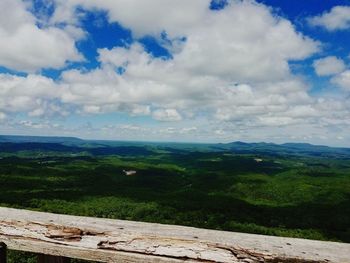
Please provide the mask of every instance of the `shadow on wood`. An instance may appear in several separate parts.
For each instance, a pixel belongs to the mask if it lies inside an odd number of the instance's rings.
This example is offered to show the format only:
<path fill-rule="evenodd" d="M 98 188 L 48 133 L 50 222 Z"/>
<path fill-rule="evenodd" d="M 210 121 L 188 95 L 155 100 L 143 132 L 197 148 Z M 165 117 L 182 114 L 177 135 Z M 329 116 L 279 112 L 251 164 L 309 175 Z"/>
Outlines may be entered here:
<path fill-rule="evenodd" d="M 0 263 L 6 263 L 7 261 L 7 247 L 5 243 L 1 242 L 0 243 Z"/>
<path fill-rule="evenodd" d="M 55 256 L 51 256 L 47 255 L 39 254 L 37 258 L 38 258 L 38 263 L 70 263 L 70 259 L 68 258 Z M 0 263 L 2 263 L 1 260 Z"/>

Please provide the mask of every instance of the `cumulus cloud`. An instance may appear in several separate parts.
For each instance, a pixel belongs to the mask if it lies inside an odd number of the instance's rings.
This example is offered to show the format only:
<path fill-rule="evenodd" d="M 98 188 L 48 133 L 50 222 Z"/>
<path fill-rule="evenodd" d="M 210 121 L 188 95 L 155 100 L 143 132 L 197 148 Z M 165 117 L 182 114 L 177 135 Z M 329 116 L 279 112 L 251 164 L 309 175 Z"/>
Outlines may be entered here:
<path fill-rule="evenodd" d="M 345 90 L 350 91 L 350 70 L 348 70 L 341 73 L 342 74 L 336 75 L 336 76 L 332 78 L 332 82 L 334 83 Z"/>
<path fill-rule="evenodd" d="M 1 112 L 0 113 L 0 121 L 1 121 L 5 120 L 7 116 L 6 115 L 5 113 Z"/>
<path fill-rule="evenodd" d="M 20 125 L 26 128 L 35 129 L 42 129 L 49 128 L 50 126 L 47 122 L 45 123 L 38 123 L 27 120 L 23 120 L 18 122 L 18 125 Z"/>
<path fill-rule="evenodd" d="M 158 109 L 153 112 L 153 115 L 154 119 L 161 121 L 179 121 L 183 118 L 181 116 L 176 109 Z"/>
<path fill-rule="evenodd" d="M 110 21 L 120 23 L 139 37 L 146 35 L 158 37 L 165 32 L 175 45 L 179 37 L 184 37 L 187 41 L 176 48 L 179 53 L 176 58 L 179 63 L 183 63 L 186 68 L 194 74 L 211 75 L 229 78 L 234 81 L 249 81 L 253 80 L 260 81 L 268 79 L 286 77 L 289 73 L 288 60 L 304 59 L 318 50 L 318 43 L 296 32 L 293 26 L 288 20 L 280 18 L 272 14 L 270 9 L 263 5 L 248 1 L 231 1 L 225 9 L 214 12 L 209 10 L 210 0 L 179 1 L 165 0 L 138 1 L 134 0 L 124 1 L 125 0 L 114 1 L 74 0 L 63 1 L 57 0 L 56 12 L 60 12 L 61 9 L 74 11 L 77 6 L 89 9 L 99 9 L 106 10 Z M 162 43 L 168 48 L 168 44 Z M 64 20 L 65 16 L 60 19 Z"/>
<path fill-rule="evenodd" d="M 345 70 L 345 65 L 344 61 L 334 56 L 330 56 L 316 60 L 313 62 L 313 66 L 317 75 L 320 76 L 327 76 L 336 74 L 340 73 Z"/>
<path fill-rule="evenodd" d="M 37 19 L 28 9 L 28 4 L 18 0 L 4 0 L 0 2 L 0 10 L 3 10 L 0 19 L 0 65 L 14 70 L 29 72 L 33 72 L 45 68 L 61 68 L 69 61 L 79 61 L 84 58 L 77 50 L 75 46 L 75 40 L 82 37 L 81 30 L 71 27 L 67 28 L 67 30 L 51 26 L 47 26 L 39 27 Z"/>
<path fill-rule="evenodd" d="M 60 98 L 60 92 L 56 83 L 51 79 L 38 75 L 29 75 L 25 77 L 11 75 L 9 74 L 0 74 L 0 111 L 10 113 L 25 112 L 32 116 L 40 116 L 54 114 L 65 114 L 59 104 L 56 100 Z"/>
<path fill-rule="evenodd" d="M 208 8 L 211 0 L 179 0 L 175 1 L 171 0 L 150 0 L 146 1 L 130 0 L 119 0 L 115 1 L 105 0 L 54 0 L 56 8 L 52 18 L 52 22 L 61 22 L 78 23 L 76 13 L 76 6 L 91 10 L 106 10 L 108 13 L 109 22 L 117 22 L 126 27 L 132 29 L 132 33 L 137 37 L 145 35 L 157 35 L 166 30 L 168 34 L 173 35 L 183 34 L 183 31 L 204 20 L 209 12 Z"/>
<path fill-rule="evenodd" d="M 79 18 L 76 9 L 106 10 L 110 22 L 117 22 L 130 29 L 136 38 L 135 42 L 125 47 L 103 48 L 97 50 L 100 66 L 91 70 L 81 69 L 64 70 L 56 82 L 39 75 L 31 74 L 25 77 L 0 74 L 0 112 L 7 114 L 14 112 L 26 112 L 33 117 L 58 112 L 67 114 L 67 110 L 74 114 L 101 114 L 109 112 L 123 112 L 133 116 L 149 116 L 158 121 L 159 127 L 150 129 L 136 125 L 101 127 L 102 133 L 112 137 L 119 130 L 125 138 L 139 134 L 156 138 L 178 135 L 205 138 L 213 137 L 227 139 L 253 136 L 252 130 L 262 138 L 281 136 L 281 129 L 285 137 L 294 134 L 299 138 L 307 130 L 318 136 L 335 125 L 339 127 L 346 124 L 349 118 L 349 104 L 346 98 L 337 99 L 312 97 L 305 82 L 290 70 L 289 62 L 306 59 L 320 50 L 320 43 L 298 32 L 290 21 L 275 14 L 270 8 L 252 1 L 232 1 L 222 10 L 211 11 L 207 0 L 184 1 L 158 0 L 143 1 L 129 0 L 108 1 L 104 0 L 55 0 L 55 12 L 49 19 L 47 28 L 37 28 L 37 30 L 60 30 L 73 41 L 83 36 L 82 30 L 78 30 Z M 340 74 L 344 69 L 344 62 L 334 57 L 328 57 L 314 62 L 316 72 L 320 75 Z M 160 45 L 168 49 L 172 56 L 166 59 L 152 56 L 136 39 L 149 35 L 155 37 Z M 63 29 L 57 29 L 54 25 L 68 23 Z M 89 127 L 86 131 L 93 133 L 97 129 Z M 27 68 L 39 68 L 33 64 Z M 166 126 L 170 120 L 172 127 Z"/>
<path fill-rule="evenodd" d="M 349 29 L 350 27 L 350 6 L 334 6 L 330 11 L 314 17 L 309 18 L 309 23 L 314 26 L 318 26 L 323 27 L 329 31 L 342 30 Z"/>
<path fill-rule="evenodd" d="M 231 114 L 240 115 L 229 105 L 246 106 L 255 107 L 257 112 L 261 111 L 265 104 L 284 103 L 292 103 L 299 93 L 307 97 L 305 85 L 291 74 L 288 64 L 289 60 L 301 60 L 318 51 L 319 43 L 308 38 L 297 32 L 289 21 L 274 15 L 266 6 L 249 1 L 232 1 L 225 9 L 213 12 L 208 9 L 209 3 L 205 1 L 194 1 L 193 5 L 205 5 L 205 12 L 176 1 L 177 9 L 185 9 L 189 12 L 196 13 L 185 28 L 181 27 L 181 22 L 174 18 L 163 22 L 162 15 L 153 14 L 149 16 L 150 21 L 139 21 L 134 13 L 124 12 L 131 18 L 124 25 L 141 34 L 158 34 L 162 31 L 171 32 L 172 35 L 185 37 L 180 49 L 168 60 L 154 57 L 145 51 L 144 47 L 136 42 L 128 47 L 118 47 L 98 50 L 101 67 L 90 72 L 74 70 L 67 71 L 62 74 L 62 84 L 64 91 L 61 99 L 66 103 L 77 105 L 85 112 L 101 112 L 114 111 L 139 112 L 146 115 L 151 114 L 154 118 L 162 119 L 171 113 L 163 110 L 161 115 L 152 113 L 152 110 L 163 109 L 173 109 L 182 113 L 184 117 L 193 117 L 196 112 L 203 110 L 214 111 L 219 108 L 223 112 L 227 111 Z M 115 7 L 124 2 L 113 2 L 113 7 L 108 5 L 109 1 L 77 1 L 84 6 L 106 9 L 112 20 L 124 21 L 123 15 L 119 17 Z M 160 21 L 161 30 L 151 22 L 156 18 Z M 131 0 L 127 7 L 136 4 Z M 220 119 L 232 119 L 221 115 Z M 177 115 L 173 114 L 175 119 L 180 119 Z M 156 8 L 149 11 L 158 12 Z M 152 31 L 148 31 L 148 25 Z M 246 110 L 240 107 L 240 111 Z"/>

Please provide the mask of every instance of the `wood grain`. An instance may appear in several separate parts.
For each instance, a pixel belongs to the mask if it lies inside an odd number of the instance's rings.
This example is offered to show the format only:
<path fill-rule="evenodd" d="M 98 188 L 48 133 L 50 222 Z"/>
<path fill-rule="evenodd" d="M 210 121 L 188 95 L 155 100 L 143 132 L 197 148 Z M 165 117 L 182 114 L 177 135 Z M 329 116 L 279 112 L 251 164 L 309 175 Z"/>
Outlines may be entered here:
<path fill-rule="evenodd" d="M 40 253 L 50 255 L 106 262 L 221 262 L 225 263 L 233 262 L 350 262 L 350 244 L 277 237 L 230 232 L 201 229 L 178 226 L 126 221 L 53 214 L 6 208 L 0 208 L 0 241 L 5 242 L 9 249 Z"/>

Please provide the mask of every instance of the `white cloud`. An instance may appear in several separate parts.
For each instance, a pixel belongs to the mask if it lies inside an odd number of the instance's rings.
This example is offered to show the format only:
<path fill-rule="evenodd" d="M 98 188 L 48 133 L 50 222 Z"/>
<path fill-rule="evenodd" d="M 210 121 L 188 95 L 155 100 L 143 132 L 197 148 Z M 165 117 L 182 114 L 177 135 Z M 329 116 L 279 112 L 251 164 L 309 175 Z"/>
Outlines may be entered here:
<path fill-rule="evenodd" d="M 350 91 L 350 70 L 348 70 L 341 73 L 342 74 L 336 75 L 336 76 L 332 78 L 332 82 L 334 83 L 345 90 Z"/>
<path fill-rule="evenodd" d="M 66 30 L 51 26 L 38 27 L 36 18 L 32 13 L 27 10 L 27 4 L 19 0 L 2 0 L 0 3 L 0 10 L 2 10 L 0 20 L 0 65 L 15 70 L 29 72 L 33 72 L 45 68 L 62 68 L 69 61 L 78 61 L 83 59 L 82 55 L 78 52 L 75 46 L 75 40 L 82 37 L 82 31 L 69 26 Z"/>
<path fill-rule="evenodd" d="M 289 70 L 288 61 L 292 59 L 302 59 L 317 51 L 318 47 L 317 43 L 295 32 L 291 23 L 287 20 L 274 17 L 266 7 L 246 1 L 242 2 L 234 2 L 223 10 L 219 12 L 213 12 L 197 27 L 189 33 L 187 41 L 182 50 L 175 59 L 179 64 L 183 64 L 186 70 L 189 70 L 192 74 L 196 74 L 216 76 L 232 81 L 239 82 L 256 82 L 276 80 L 280 80 L 289 76 Z"/>
<path fill-rule="evenodd" d="M 6 115 L 5 113 L 1 112 L 0 113 L 0 121 L 1 121 L 5 120 L 7 116 Z"/>
<path fill-rule="evenodd" d="M 157 109 L 159 110 L 155 110 L 152 115 L 154 119 L 161 121 L 179 121 L 183 119 L 176 109 Z"/>
<path fill-rule="evenodd" d="M 318 43 L 296 32 L 293 26 L 288 20 L 280 18 L 272 14 L 270 9 L 263 5 L 248 1 L 232 1 L 225 9 L 213 12 L 209 10 L 210 0 L 196 0 L 192 1 L 152 0 L 148 1 L 126 0 L 111 1 L 107 0 L 76 0 L 62 1 L 58 0 L 56 10 L 59 14 L 61 9 L 68 10 L 73 14 L 76 6 L 81 6 L 88 9 L 102 9 L 108 12 L 110 21 L 118 22 L 130 29 L 139 37 L 146 35 L 152 35 L 158 38 L 162 32 L 166 32 L 173 41 L 173 46 L 166 41 L 160 42 L 168 48 L 176 48 L 176 64 L 182 64 L 193 74 L 211 75 L 228 78 L 233 81 L 262 81 L 273 78 L 278 79 L 286 77 L 289 73 L 288 60 L 304 59 L 318 50 Z M 186 37 L 186 43 L 179 44 L 178 37 Z M 105 60 L 104 50 L 101 50 L 101 58 Z M 74 17 L 72 14 L 67 17 Z"/>
<path fill-rule="evenodd" d="M 328 12 L 326 12 L 321 15 L 310 18 L 309 19 L 309 23 L 314 26 L 318 26 L 323 27 L 329 31 L 342 30 L 349 29 L 350 27 L 350 6 L 335 6 Z"/>
<path fill-rule="evenodd" d="M 152 35 L 158 38 L 159 43 L 172 52 L 172 58 L 167 60 L 151 56 L 137 41 L 129 46 L 98 50 L 98 56 L 101 66 L 92 70 L 66 70 L 56 82 L 37 75 L 22 77 L 0 75 L 0 112 L 7 114 L 14 112 L 26 112 L 33 117 L 45 115 L 49 112 L 88 114 L 102 114 L 108 112 L 125 112 L 131 116 L 145 115 L 158 120 L 157 127 L 148 128 L 141 125 L 107 126 L 100 129 L 104 135 L 112 137 L 119 132 L 126 138 L 137 137 L 168 140 L 172 136 L 183 138 L 218 138 L 228 140 L 235 138 L 279 138 L 295 135 L 295 138 L 303 138 L 306 133 L 312 133 L 314 137 L 320 137 L 324 133 L 331 133 L 328 129 L 333 126 L 344 127 L 350 125 L 348 100 L 344 98 L 334 99 L 319 99 L 309 95 L 307 85 L 290 71 L 289 61 L 302 60 L 317 52 L 320 44 L 298 32 L 289 21 L 276 15 L 266 6 L 250 1 L 232 1 L 224 10 L 212 11 L 208 9 L 209 1 L 199 0 L 191 1 L 153 0 L 147 1 L 125 0 L 112 1 L 78 0 L 56 0 L 57 7 L 54 15 L 49 22 L 51 26 L 64 21 L 70 24 L 64 28 L 64 33 L 73 40 L 83 36 L 82 30 L 76 30 L 79 23 L 75 9 L 77 5 L 93 10 L 100 9 L 106 10 L 110 21 L 117 21 L 131 30 L 135 36 Z M 339 59 L 316 62 L 319 74 L 338 74 L 342 65 Z M 89 127 L 84 134 L 92 136 L 98 132 L 98 128 Z M 158 36 L 164 31 L 168 33 L 169 41 L 162 40 Z M 173 127 L 166 127 L 170 120 Z"/>
<path fill-rule="evenodd" d="M 139 126 L 135 125 L 125 124 L 126 125 L 122 125 L 115 128 L 118 129 L 128 130 L 127 131 L 127 132 L 134 131 L 142 131 L 142 130 L 144 131 L 145 129 Z"/>
<path fill-rule="evenodd" d="M 198 130 L 197 127 L 183 127 L 185 128 L 181 128 L 179 132 L 181 134 L 194 133 Z"/>
<path fill-rule="evenodd" d="M 62 83 L 64 87 L 63 102 L 80 106 L 85 112 L 95 108 L 95 112 L 120 111 L 135 112 L 136 107 L 144 107 L 147 111 L 139 111 L 143 114 L 150 114 L 149 107 L 167 109 L 175 109 L 182 112 L 184 116 L 193 117 L 194 112 L 210 108 L 225 108 L 225 104 L 240 103 L 252 104 L 254 97 L 259 104 L 270 103 L 275 100 L 280 100 L 285 104 L 305 88 L 302 82 L 295 80 L 289 69 L 288 60 L 304 59 L 318 50 L 318 43 L 296 32 L 292 24 L 285 19 L 275 16 L 266 6 L 249 1 L 233 1 L 225 9 L 218 11 L 209 11 L 207 1 L 194 1 L 197 5 L 205 3 L 205 13 L 177 1 L 173 3 L 180 10 L 193 13 L 196 19 L 187 21 L 188 25 L 182 29 L 177 18 L 164 22 L 162 18 L 168 9 L 161 9 L 164 14 L 158 15 L 152 13 L 147 21 L 140 22 L 137 15 L 123 11 L 128 18 L 118 18 L 115 8 L 120 4 L 126 4 L 127 8 L 135 4 L 135 2 L 114 1 L 113 5 L 108 1 L 73 1 L 69 3 L 82 3 L 86 7 L 99 7 L 107 10 L 112 20 L 119 21 L 126 19 L 125 25 L 135 31 L 156 35 L 163 31 L 171 31 L 173 35 L 186 37 L 180 48 L 173 55 L 173 59 L 165 60 L 153 57 L 145 51 L 141 45 L 136 43 L 127 48 L 119 47 L 98 50 L 101 68 L 87 72 L 81 72 L 74 70 L 63 72 Z M 234 88 L 233 83 L 247 83 L 249 88 L 244 89 L 242 84 Z M 148 12 L 160 12 L 155 4 L 147 3 L 155 9 Z M 161 29 L 153 24 L 153 19 L 158 19 Z M 116 69 L 124 68 L 124 74 L 117 74 Z M 290 86 L 281 83 L 297 83 Z M 147 31 L 148 25 L 153 31 Z M 303 97 L 308 96 L 304 90 Z"/>
<path fill-rule="evenodd" d="M 132 107 L 130 109 L 130 115 L 133 116 L 143 116 L 150 115 L 151 111 L 151 110 L 150 106 L 146 105 L 132 105 Z"/>
<path fill-rule="evenodd" d="M 242 2 L 236 1 L 222 11 L 208 12 L 203 20 L 195 23 L 183 30 L 186 40 L 169 61 L 153 57 L 139 44 L 135 43 L 128 47 L 118 47 L 98 50 L 101 68 L 86 73 L 75 70 L 67 71 L 62 75 L 62 101 L 80 107 L 83 112 L 92 112 L 125 111 L 132 115 L 136 108 L 146 108 L 140 113 L 146 115 L 150 114 L 154 119 L 162 121 L 183 121 L 187 118 L 194 119 L 203 114 L 218 121 L 222 127 L 223 123 L 235 123 L 241 127 L 254 127 L 295 125 L 312 121 L 320 111 L 313 106 L 316 101 L 307 94 L 307 86 L 290 72 L 288 61 L 302 59 L 317 51 L 319 44 L 297 33 L 290 22 L 271 14 L 271 10 L 262 5 L 246 1 Z M 121 67 L 125 73 L 120 74 L 115 71 Z M 225 130 L 225 136 L 230 136 L 230 132 Z"/>
<path fill-rule="evenodd" d="M 60 95 L 60 91 L 57 84 L 50 79 L 39 75 L 29 75 L 25 77 L 16 76 L 8 74 L 0 74 L 0 111 L 10 113 L 24 112 L 29 114 L 31 116 L 37 116 L 48 115 L 56 113 L 61 114 L 65 114 L 55 100 L 59 99 Z"/>
<path fill-rule="evenodd" d="M 99 106 L 93 105 L 85 105 L 84 107 L 83 105 L 83 110 L 85 113 L 89 113 L 94 114 L 101 113 L 101 108 Z"/>
<path fill-rule="evenodd" d="M 55 0 L 56 6 L 55 12 L 52 18 L 52 22 L 63 22 L 78 23 L 75 8 L 78 6 L 87 9 L 93 10 L 100 9 L 108 11 L 108 17 L 110 22 L 117 22 L 126 27 L 132 29 L 132 33 L 137 37 L 145 35 L 158 35 L 165 29 L 171 36 L 176 35 L 183 34 L 183 31 L 203 20 L 209 12 L 208 7 L 211 0 L 179 0 L 175 1 L 171 0 L 150 0 L 146 1 L 130 0 Z"/>
<path fill-rule="evenodd" d="M 23 120 L 19 122 L 18 123 L 18 124 L 27 128 L 36 129 L 43 129 L 48 128 L 51 126 L 47 123 L 37 123 L 27 120 Z"/>
<path fill-rule="evenodd" d="M 313 66 L 317 75 L 320 76 L 327 76 L 336 74 L 340 73 L 345 70 L 346 65 L 345 67 L 344 61 L 334 56 L 330 56 L 316 60 L 313 62 Z"/>

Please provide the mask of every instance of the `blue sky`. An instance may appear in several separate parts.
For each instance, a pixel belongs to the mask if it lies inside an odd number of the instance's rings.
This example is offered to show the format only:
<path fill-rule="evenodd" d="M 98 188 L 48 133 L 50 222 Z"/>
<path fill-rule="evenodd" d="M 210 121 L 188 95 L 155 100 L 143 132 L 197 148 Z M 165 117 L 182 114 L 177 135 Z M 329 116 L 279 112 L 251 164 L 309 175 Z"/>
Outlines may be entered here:
<path fill-rule="evenodd" d="M 3 0 L 0 4 L 1 15 L 0 26 L 0 134 L 77 136 L 83 138 L 122 140 L 221 142 L 235 141 L 300 142 L 341 146 L 350 146 L 349 126 L 350 122 L 350 1 L 313 0 L 303 1 L 281 0 L 242 1 L 178 0 L 113 1 L 101 0 Z"/>

